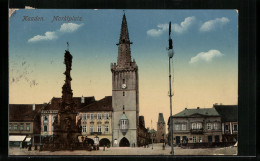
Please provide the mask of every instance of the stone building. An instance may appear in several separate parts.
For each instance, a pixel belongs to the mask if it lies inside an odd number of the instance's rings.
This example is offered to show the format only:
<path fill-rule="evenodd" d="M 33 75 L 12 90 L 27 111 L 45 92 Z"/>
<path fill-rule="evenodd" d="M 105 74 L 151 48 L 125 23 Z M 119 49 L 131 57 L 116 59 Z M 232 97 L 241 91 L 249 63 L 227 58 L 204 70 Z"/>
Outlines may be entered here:
<path fill-rule="evenodd" d="M 17 144 L 17 142 L 21 143 L 21 142 L 25 143 L 25 142 L 29 143 L 34 144 L 34 135 L 40 133 L 40 130 L 38 124 L 37 116 L 39 115 L 40 111 L 43 107 L 43 104 L 10 104 L 9 107 L 9 137 L 14 139 L 16 136 L 20 136 L 16 138 L 22 138 L 24 138 L 19 140 L 15 139 L 16 143 L 11 141 L 13 140 L 12 139 L 8 140 L 10 141 L 10 145 Z"/>
<path fill-rule="evenodd" d="M 137 65 L 134 60 L 132 62 L 131 55 L 130 45 L 133 42 L 130 42 L 125 13 L 122 20 L 121 31 L 118 46 L 118 52 L 117 63 L 111 63 L 112 81 L 112 100 L 113 114 L 112 118 L 113 120 L 112 124 L 113 130 L 113 146 L 117 147 L 120 146 L 138 146 L 137 140 L 138 134 L 139 112 L 139 90 L 138 73 L 138 69 Z"/>
<path fill-rule="evenodd" d="M 220 105 L 214 104 L 213 107 L 214 108 L 217 110 L 221 117 L 222 136 L 222 142 L 235 142 L 237 141 L 238 129 L 238 106 L 236 105 Z"/>
<path fill-rule="evenodd" d="M 157 129 L 156 140 L 157 143 L 161 143 L 165 142 L 166 138 L 167 140 L 166 135 L 166 125 L 164 120 L 163 113 L 159 113 L 157 125 Z"/>
<path fill-rule="evenodd" d="M 113 113 L 112 104 L 112 97 L 110 96 L 106 96 L 106 97 L 100 100 L 94 102 L 78 110 L 78 113 L 77 120 L 81 119 L 82 133 L 83 138 L 79 138 L 80 142 L 84 138 L 85 139 L 86 138 L 91 139 L 90 142 L 98 144 L 101 146 L 111 146 L 112 142 L 112 111 Z"/>
<path fill-rule="evenodd" d="M 188 109 L 186 108 L 182 111 L 174 115 L 173 116 L 173 143 L 176 144 L 197 143 L 207 143 L 220 142 L 222 141 L 221 122 L 221 118 L 219 114 L 216 110 L 215 108 L 201 108 L 197 107 L 197 109 Z M 168 131 L 170 131 L 170 119 L 168 119 Z M 169 132 L 168 139 L 169 145 L 170 143 L 170 134 Z"/>
<path fill-rule="evenodd" d="M 53 97 L 49 103 L 44 105 L 43 109 L 41 111 L 40 121 L 41 125 L 40 124 L 41 133 L 40 131 L 41 136 L 48 136 L 53 135 L 53 125 L 54 119 L 58 113 L 58 111 L 62 101 L 62 98 L 60 97 Z M 91 97 L 85 97 L 81 96 L 83 97 L 73 97 L 73 102 L 74 100 L 76 110 L 80 109 L 83 107 L 95 102 L 95 98 L 93 96 Z"/>
<path fill-rule="evenodd" d="M 148 145 L 149 141 L 149 136 L 148 129 L 145 128 L 145 125 L 144 116 L 139 116 L 139 120 L 138 133 L 138 141 L 137 139 L 138 146 L 141 146 Z"/>

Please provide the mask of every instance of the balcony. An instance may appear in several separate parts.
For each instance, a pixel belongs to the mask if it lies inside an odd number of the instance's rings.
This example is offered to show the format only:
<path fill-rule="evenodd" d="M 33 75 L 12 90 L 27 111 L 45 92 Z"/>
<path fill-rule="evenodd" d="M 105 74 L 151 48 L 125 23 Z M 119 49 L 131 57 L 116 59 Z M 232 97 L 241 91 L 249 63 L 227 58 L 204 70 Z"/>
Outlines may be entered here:
<path fill-rule="evenodd" d="M 90 132 L 91 135 L 102 135 L 102 132 Z"/>
<path fill-rule="evenodd" d="M 203 128 L 199 128 L 201 129 L 190 129 L 190 132 L 193 134 L 203 134 Z"/>

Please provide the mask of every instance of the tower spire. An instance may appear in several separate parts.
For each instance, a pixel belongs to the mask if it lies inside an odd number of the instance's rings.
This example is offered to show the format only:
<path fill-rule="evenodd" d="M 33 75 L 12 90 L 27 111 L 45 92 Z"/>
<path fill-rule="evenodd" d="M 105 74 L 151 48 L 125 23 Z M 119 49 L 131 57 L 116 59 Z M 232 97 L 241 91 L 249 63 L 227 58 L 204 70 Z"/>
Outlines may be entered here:
<path fill-rule="evenodd" d="M 132 42 L 130 42 L 128 29 L 127 24 L 125 13 L 124 12 L 121 26 L 121 30 L 119 42 L 117 45 L 118 45 L 118 58 L 117 62 L 118 66 L 123 67 L 125 67 L 130 66 L 131 62 L 131 57 L 130 44 L 132 44 Z"/>

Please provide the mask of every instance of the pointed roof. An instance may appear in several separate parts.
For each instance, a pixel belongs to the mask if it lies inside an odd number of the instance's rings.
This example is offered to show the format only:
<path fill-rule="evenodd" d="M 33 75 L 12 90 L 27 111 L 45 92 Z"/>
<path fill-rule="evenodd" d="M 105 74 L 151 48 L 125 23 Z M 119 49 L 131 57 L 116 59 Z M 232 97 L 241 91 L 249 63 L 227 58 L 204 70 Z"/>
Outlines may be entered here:
<path fill-rule="evenodd" d="M 126 18 L 125 13 L 124 13 L 121 26 L 121 30 L 119 43 L 121 44 L 122 43 L 130 43 L 128 30 Z"/>
<path fill-rule="evenodd" d="M 120 37 L 118 45 L 118 54 L 117 65 L 122 68 L 125 68 L 131 66 L 131 55 L 130 44 L 132 44 L 129 39 L 129 34 L 127 24 L 126 17 L 124 13 L 123 17 L 121 27 Z"/>
<path fill-rule="evenodd" d="M 125 113 L 121 116 L 120 120 L 128 120 L 128 119 L 125 114 Z"/>
<path fill-rule="evenodd" d="M 163 113 L 159 113 L 158 122 L 158 124 L 163 123 L 164 124 L 165 123 L 163 115 Z"/>

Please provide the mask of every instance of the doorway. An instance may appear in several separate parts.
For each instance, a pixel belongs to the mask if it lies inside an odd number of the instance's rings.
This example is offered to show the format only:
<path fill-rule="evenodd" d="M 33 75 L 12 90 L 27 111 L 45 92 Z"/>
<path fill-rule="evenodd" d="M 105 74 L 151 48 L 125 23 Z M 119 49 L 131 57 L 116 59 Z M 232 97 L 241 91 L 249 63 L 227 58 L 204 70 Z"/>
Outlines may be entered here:
<path fill-rule="evenodd" d="M 125 138 L 122 138 L 119 144 L 120 147 L 130 147 L 130 144 L 127 138 L 123 137 Z"/>

